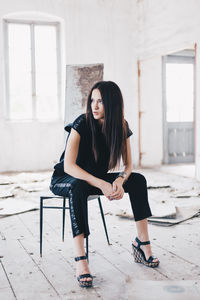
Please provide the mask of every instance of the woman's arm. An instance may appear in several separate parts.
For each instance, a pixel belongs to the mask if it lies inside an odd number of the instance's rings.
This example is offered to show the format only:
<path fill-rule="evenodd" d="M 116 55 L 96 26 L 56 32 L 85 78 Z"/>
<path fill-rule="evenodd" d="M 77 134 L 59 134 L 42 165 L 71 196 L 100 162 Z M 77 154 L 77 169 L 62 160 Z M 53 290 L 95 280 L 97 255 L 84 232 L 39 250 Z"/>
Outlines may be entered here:
<path fill-rule="evenodd" d="M 124 172 L 128 175 L 124 178 L 120 177 L 119 176 L 116 180 L 122 184 L 127 180 L 130 175 L 132 171 L 132 159 L 131 150 L 130 141 L 130 137 L 126 139 L 127 147 L 127 161 L 125 164 L 125 157 L 122 156 L 123 162 L 125 167 Z"/>
<path fill-rule="evenodd" d="M 72 128 L 71 131 L 67 144 L 65 152 L 64 163 L 64 172 L 68 173 L 70 175 L 76 178 L 84 180 L 91 185 L 101 189 L 105 196 L 107 196 L 112 193 L 112 185 L 109 183 L 105 182 L 105 181 L 94 176 L 89 173 L 81 168 L 76 164 L 76 161 L 79 149 L 80 140 L 80 136 L 78 132 Z"/>
<path fill-rule="evenodd" d="M 132 171 L 132 159 L 130 142 L 130 138 L 128 138 L 126 139 L 127 147 L 127 160 L 125 163 L 125 157 L 122 156 L 123 161 L 125 168 L 124 170 L 126 173 L 127 174 L 125 178 L 121 177 L 117 177 L 113 183 L 112 182 L 113 192 L 110 199 L 114 199 L 118 200 L 122 198 L 124 194 L 124 190 L 122 186 L 125 181 L 127 180 L 130 175 Z"/>

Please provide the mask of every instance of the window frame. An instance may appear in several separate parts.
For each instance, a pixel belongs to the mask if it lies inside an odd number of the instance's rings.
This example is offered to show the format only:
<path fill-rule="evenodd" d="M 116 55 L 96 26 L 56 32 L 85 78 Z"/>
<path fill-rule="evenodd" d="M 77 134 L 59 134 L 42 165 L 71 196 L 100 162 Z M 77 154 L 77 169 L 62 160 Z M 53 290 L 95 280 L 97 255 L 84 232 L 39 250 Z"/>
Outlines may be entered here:
<path fill-rule="evenodd" d="M 60 27 L 61 27 L 59 22 L 28 20 L 3 19 L 4 35 L 4 48 L 5 58 L 4 62 L 5 68 L 5 119 L 11 121 L 16 121 L 14 120 L 21 121 L 27 120 L 34 121 L 53 121 L 62 120 L 62 114 L 61 110 L 62 106 L 61 92 L 62 88 L 61 73 L 61 50 Z M 9 57 L 8 53 L 9 48 L 8 41 L 8 28 L 9 24 L 25 24 L 30 26 L 31 56 L 31 69 L 32 91 L 32 118 L 14 119 L 10 117 L 10 98 L 9 75 Z M 36 118 L 36 87 L 35 64 L 35 39 L 34 28 L 36 25 L 55 26 L 56 32 L 56 47 L 57 69 L 57 96 L 58 114 L 55 118 L 41 119 Z"/>

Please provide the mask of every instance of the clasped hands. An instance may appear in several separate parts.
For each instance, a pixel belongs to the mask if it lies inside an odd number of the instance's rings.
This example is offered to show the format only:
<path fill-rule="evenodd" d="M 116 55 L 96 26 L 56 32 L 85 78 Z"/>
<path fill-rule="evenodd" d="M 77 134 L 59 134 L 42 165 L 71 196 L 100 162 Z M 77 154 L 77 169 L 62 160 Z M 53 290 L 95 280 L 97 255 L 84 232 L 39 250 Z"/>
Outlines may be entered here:
<path fill-rule="evenodd" d="M 101 189 L 104 195 L 110 200 L 118 200 L 122 199 L 122 198 L 124 194 L 124 190 L 122 186 L 122 183 L 118 180 L 114 180 L 112 184 L 108 182 L 105 181 Z"/>

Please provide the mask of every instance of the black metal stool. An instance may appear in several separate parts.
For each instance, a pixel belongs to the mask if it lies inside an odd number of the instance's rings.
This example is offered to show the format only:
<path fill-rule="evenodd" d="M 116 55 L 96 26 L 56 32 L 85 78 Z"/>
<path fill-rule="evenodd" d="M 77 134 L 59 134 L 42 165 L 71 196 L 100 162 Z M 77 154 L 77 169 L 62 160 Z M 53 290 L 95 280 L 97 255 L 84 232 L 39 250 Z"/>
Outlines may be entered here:
<path fill-rule="evenodd" d="M 66 200 L 69 197 L 57 196 L 51 195 L 53 196 L 41 196 L 40 199 L 40 255 L 42 258 L 42 242 L 43 224 L 43 210 L 44 208 L 55 209 L 62 209 L 63 211 L 63 215 L 62 213 L 63 218 L 62 223 L 62 239 L 64 242 L 64 238 L 65 220 L 65 210 L 70 208 L 68 207 L 70 206 L 66 207 Z M 98 195 L 90 195 L 87 200 L 99 199 L 98 200 L 99 206 L 103 223 L 107 240 L 109 246 L 110 244 L 106 224 L 105 220 L 102 206 L 100 196 Z M 63 206 L 44 206 L 43 204 L 43 200 L 48 199 L 52 199 L 55 198 L 63 199 Z M 88 255 L 88 236 L 86 239 L 86 255 L 89 262 Z"/>

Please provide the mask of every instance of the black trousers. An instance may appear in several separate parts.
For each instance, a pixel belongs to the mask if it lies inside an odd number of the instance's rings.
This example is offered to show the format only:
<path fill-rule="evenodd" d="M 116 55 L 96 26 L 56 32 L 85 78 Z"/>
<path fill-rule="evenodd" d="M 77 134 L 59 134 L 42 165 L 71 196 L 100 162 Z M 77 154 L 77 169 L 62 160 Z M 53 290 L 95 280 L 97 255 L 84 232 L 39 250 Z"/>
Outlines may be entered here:
<path fill-rule="evenodd" d="M 73 237 L 74 237 L 84 232 L 84 237 L 86 237 L 90 234 L 89 229 L 88 220 L 88 216 L 87 197 L 90 195 L 102 195 L 102 191 L 94 186 L 89 185 L 86 181 L 78 179 L 66 174 L 66 176 L 58 177 L 54 177 L 52 181 L 51 180 L 50 190 L 56 195 L 69 197 L 69 202 L 70 212 L 72 231 Z M 149 206 L 148 199 L 147 185 L 146 178 L 142 174 L 138 173 L 132 172 L 129 177 L 127 181 L 123 184 L 124 191 L 128 193 L 130 200 L 133 213 L 135 221 L 141 220 L 151 216 L 151 211 Z M 107 173 L 102 179 L 108 182 L 112 183 L 116 178 L 119 173 Z"/>

